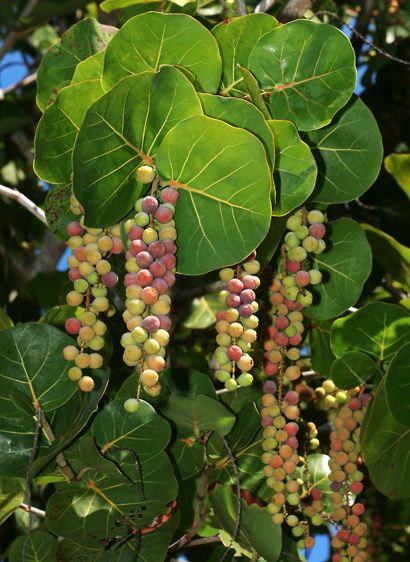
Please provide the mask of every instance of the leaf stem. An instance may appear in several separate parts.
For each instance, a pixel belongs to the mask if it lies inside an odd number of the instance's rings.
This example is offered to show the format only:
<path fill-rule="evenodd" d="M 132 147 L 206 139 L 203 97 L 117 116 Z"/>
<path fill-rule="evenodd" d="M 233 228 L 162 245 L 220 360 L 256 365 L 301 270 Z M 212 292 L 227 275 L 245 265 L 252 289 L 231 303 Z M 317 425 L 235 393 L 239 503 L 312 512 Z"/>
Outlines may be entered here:
<path fill-rule="evenodd" d="M 68 482 L 76 480 L 76 476 L 70 465 L 61 451 L 56 457 L 57 464 L 60 470 Z M 42 427 L 46 435 L 50 441 L 52 443 L 56 441 L 56 438 L 52 429 L 50 425 L 43 412 L 42 411 L 41 418 Z"/>

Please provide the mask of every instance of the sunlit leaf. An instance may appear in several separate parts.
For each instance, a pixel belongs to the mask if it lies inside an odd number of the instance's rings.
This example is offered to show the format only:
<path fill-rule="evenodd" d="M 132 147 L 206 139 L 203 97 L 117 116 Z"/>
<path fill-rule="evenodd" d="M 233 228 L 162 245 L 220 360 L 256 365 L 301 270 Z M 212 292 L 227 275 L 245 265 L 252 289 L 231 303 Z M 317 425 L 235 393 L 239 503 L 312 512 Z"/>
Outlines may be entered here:
<path fill-rule="evenodd" d="M 410 342 L 400 348 L 393 357 L 390 363 L 387 373 L 385 381 L 386 400 L 390 411 L 396 421 L 410 428 L 410 404 L 409 400 L 410 370 Z"/>

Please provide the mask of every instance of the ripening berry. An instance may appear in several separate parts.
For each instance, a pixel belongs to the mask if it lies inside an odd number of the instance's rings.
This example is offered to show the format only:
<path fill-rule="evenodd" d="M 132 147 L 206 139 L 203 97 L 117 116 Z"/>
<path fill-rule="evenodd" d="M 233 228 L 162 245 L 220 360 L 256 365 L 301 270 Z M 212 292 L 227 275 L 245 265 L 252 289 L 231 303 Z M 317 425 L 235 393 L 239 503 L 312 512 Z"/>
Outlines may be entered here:
<path fill-rule="evenodd" d="M 310 282 L 310 276 L 308 272 L 303 270 L 299 270 L 295 275 L 295 283 L 300 287 L 306 287 Z"/>
<path fill-rule="evenodd" d="M 287 219 L 286 226 L 287 230 L 296 231 L 302 224 L 302 222 L 300 217 L 296 215 L 292 215 Z"/>
<path fill-rule="evenodd" d="M 307 216 L 307 220 L 309 224 L 317 223 L 321 223 L 325 222 L 325 216 L 321 211 L 317 210 L 312 210 L 308 212 Z"/>
<path fill-rule="evenodd" d="M 84 295 L 76 291 L 71 291 L 67 294 L 66 299 L 67 303 L 71 306 L 77 306 L 81 305 L 84 297 Z"/>
<path fill-rule="evenodd" d="M 299 239 L 299 240 L 303 240 L 307 237 L 309 233 L 309 229 L 304 225 L 302 225 L 296 229 L 295 233 Z"/>
<path fill-rule="evenodd" d="M 151 333 L 155 332 L 160 329 L 160 324 L 159 320 L 156 316 L 152 315 L 148 315 L 150 316 L 145 317 L 142 323 L 142 327 L 149 333 Z"/>
<path fill-rule="evenodd" d="M 69 345 L 71 346 L 68 346 L 64 347 L 63 352 L 64 359 L 68 361 L 72 361 L 76 358 L 79 353 L 79 350 L 74 346 Z"/>
<path fill-rule="evenodd" d="M 315 285 L 320 284 L 322 281 L 322 274 L 319 270 L 311 269 L 313 270 L 309 270 L 310 284 Z"/>
<path fill-rule="evenodd" d="M 92 391 L 95 385 L 94 381 L 91 377 L 87 376 L 84 376 L 78 381 L 78 385 L 80 389 L 84 392 L 88 392 Z"/>
<path fill-rule="evenodd" d="M 101 336 L 97 336 L 97 334 L 92 340 L 88 342 L 88 346 L 94 351 L 100 351 L 104 346 L 104 340 Z"/>
<path fill-rule="evenodd" d="M 82 236 L 82 235 L 84 231 L 79 221 L 73 221 L 67 224 L 67 233 L 70 237 L 77 236 Z"/>
<path fill-rule="evenodd" d="M 317 239 L 312 236 L 308 236 L 303 240 L 302 245 L 302 246 L 308 253 L 315 252 L 319 247 L 319 243 Z"/>
<path fill-rule="evenodd" d="M 309 230 L 309 235 L 315 238 L 320 239 L 325 235 L 326 231 L 326 230 L 325 226 L 321 223 L 314 223 L 310 225 Z"/>
<path fill-rule="evenodd" d="M 98 353 L 92 353 L 88 355 L 90 360 L 89 367 L 92 369 L 98 369 L 102 367 L 103 363 L 103 357 Z"/>
<path fill-rule="evenodd" d="M 158 222 L 162 224 L 166 224 L 170 222 L 173 218 L 174 215 L 173 210 L 165 205 L 160 205 L 155 213 L 155 218 Z"/>
<path fill-rule="evenodd" d="M 304 261 L 307 257 L 307 253 L 305 249 L 301 246 L 297 246 L 289 250 L 288 254 L 290 259 L 295 261 L 300 262 Z"/>
<path fill-rule="evenodd" d="M 292 260 L 288 260 L 286 264 L 287 271 L 291 273 L 296 273 L 299 271 L 300 267 L 300 263 L 296 261 Z"/>
<path fill-rule="evenodd" d="M 129 398 L 131 399 L 127 399 L 124 403 L 124 410 L 128 413 L 134 413 L 138 410 L 139 406 L 139 400 L 134 398 Z"/>
<path fill-rule="evenodd" d="M 311 305 L 313 301 L 313 296 L 311 292 L 305 289 L 304 293 L 299 293 L 297 299 L 300 304 L 305 307 Z"/>
<path fill-rule="evenodd" d="M 249 274 L 255 275 L 256 274 L 260 271 L 260 263 L 255 259 L 253 259 L 253 260 L 245 262 L 243 265 L 245 271 Z"/>
<path fill-rule="evenodd" d="M 178 200 L 179 194 L 177 190 L 173 188 L 169 187 L 166 188 L 162 190 L 161 189 L 160 196 L 161 198 L 165 203 L 176 204 L 177 200 Z"/>
<path fill-rule="evenodd" d="M 159 377 L 157 372 L 151 369 L 146 369 L 141 373 L 140 378 L 140 382 L 145 386 L 150 387 L 154 386 L 158 383 Z"/>
<path fill-rule="evenodd" d="M 300 245 L 300 241 L 296 234 L 294 232 L 290 232 L 286 234 L 284 241 L 287 248 L 287 249 L 291 249 L 299 246 Z"/>
<path fill-rule="evenodd" d="M 81 369 L 85 369 L 89 367 L 90 365 L 90 358 L 89 354 L 85 353 L 82 352 L 77 355 L 75 359 L 75 365 Z"/>
<path fill-rule="evenodd" d="M 76 318 L 70 318 L 66 320 L 65 324 L 65 328 L 68 333 L 72 335 L 78 334 L 82 326 L 80 320 Z"/>
<path fill-rule="evenodd" d="M 136 173 L 137 179 L 140 182 L 144 184 L 148 184 L 152 182 L 154 180 L 155 176 L 155 169 L 148 165 L 143 165 L 138 168 Z"/>
<path fill-rule="evenodd" d="M 153 214 L 157 211 L 159 204 L 157 198 L 153 196 L 147 196 L 142 199 L 141 204 L 142 211 L 143 211 L 148 214 Z"/>
<path fill-rule="evenodd" d="M 68 375 L 69 379 L 73 381 L 77 381 L 81 379 L 82 375 L 82 372 L 80 368 L 75 366 L 76 367 L 71 367 L 68 371 Z"/>

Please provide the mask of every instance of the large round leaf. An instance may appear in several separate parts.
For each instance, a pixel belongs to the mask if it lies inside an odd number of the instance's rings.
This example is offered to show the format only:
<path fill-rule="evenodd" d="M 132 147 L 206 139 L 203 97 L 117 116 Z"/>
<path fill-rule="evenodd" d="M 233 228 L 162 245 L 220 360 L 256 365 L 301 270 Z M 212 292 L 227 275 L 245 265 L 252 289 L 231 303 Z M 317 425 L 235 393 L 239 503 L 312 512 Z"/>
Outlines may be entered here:
<path fill-rule="evenodd" d="M 85 81 L 101 79 L 103 71 L 103 67 L 105 51 L 100 51 L 77 64 L 75 69 L 74 74 L 71 81 L 71 85 L 77 84 Z"/>
<path fill-rule="evenodd" d="M 329 376 L 334 382 L 338 388 L 345 389 L 351 389 L 360 385 L 361 385 L 376 374 L 381 374 L 374 360 L 365 353 L 358 351 L 350 351 L 345 353 L 342 357 L 336 359 L 332 364 L 330 371 Z"/>
<path fill-rule="evenodd" d="M 388 408 L 384 383 L 381 383 L 378 388 L 374 397 L 367 410 L 361 432 L 361 444 L 363 449 L 364 459 L 373 483 L 380 492 L 393 499 L 402 499 L 410 497 L 410 429 L 406 426 L 401 424 L 393 417 Z"/>
<path fill-rule="evenodd" d="M 61 89 L 54 104 L 47 108 L 39 122 L 36 131 L 34 146 L 35 150 L 34 168 L 37 175 L 44 180 L 51 183 L 59 183 L 70 182 L 72 171 L 72 152 L 77 134 L 82 124 L 86 112 L 95 100 L 102 96 L 104 92 L 99 79 L 81 82 Z"/>
<path fill-rule="evenodd" d="M 55 559 L 55 552 L 57 544 L 57 538 L 50 534 L 41 530 L 37 530 L 27 535 L 20 535 L 11 545 L 9 553 L 9 562 L 49 562 Z"/>
<path fill-rule="evenodd" d="M 318 298 L 314 301 L 314 305 L 307 308 L 306 312 L 309 317 L 319 320 L 324 320 L 338 316 L 356 303 L 362 291 L 363 285 L 371 272 L 372 262 L 371 250 L 365 235 L 357 222 L 348 218 L 342 218 L 328 223 L 328 230 L 329 234 L 327 238 L 329 246 L 323 253 L 315 256 L 314 261 L 317 267 L 323 273 L 323 280 L 321 284 L 315 286 L 315 293 Z"/>
<path fill-rule="evenodd" d="M 344 318 L 338 319 L 333 323 L 331 334 L 331 343 L 333 351 L 338 358 L 350 350 L 359 350 L 369 354 L 378 361 L 388 365 L 396 352 L 406 343 L 410 341 L 410 315 L 403 307 L 383 302 L 371 302 L 356 312 Z"/>
<path fill-rule="evenodd" d="M 294 124 L 284 120 L 269 120 L 268 124 L 274 136 L 276 152 L 276 157 L 274 169 L 274 178 L 276 189 L 276 204 L 273 210 L 274 215 L 283 216 L 304 203 L 314 190 L 317 173 L 317 167 L 313 156 L 308 145 L 301 140 Z"/>
<path fill-rule="evenodd" d="M 309 328 L 309 342 L 311 354 L 312 367 L 314 371 L 323 376 L 327 377 L 333 362 L 336 358 L 331 348 L 330 339 L 332 321 L 328 320 L 323 322 L 314 322 Z"/>
<path fill-rule="evenodd" d="M 26 417 L 34 414 L 40 405 L 45 412 L 53 411 L 68 401 L 78 388 L 68 377 L 67 373 L 70 365 L 63 357 L 62 351 L 65 346 L 72 344 L 72 339 L 61 331 L 51 326 L 44 324 L 26 323 L 0 332 L 1 365 L 0 376 L 0 409 L 3 416 L 13 418 Z M 26 411 L 16 408 L 14 401 L 15 394 L 21 395 L 26 398 L 27 407 Z"/>
<path fill-rule="evenodd" d="M 180 273 L 195 275 L 204 273 L 226 265 L 241 262 L 263 240 L 269 228 L 271 209 L 270 197 L 271 185 L 271 174 L 263 146 L 255 136 L 246 131 L 205 116 L 198 116 L 181 122 L 167 134 L 158 151 L 156 161 L 158 172 L 162 179 L 177 187 L 180 193 L 176 214 L 178 238 L 177 268 Z"/>
<path fill-rule="evenodd" d="M 353 200 L 363 194 L 373 183 L 377 177 L 380 169 L 383 153 L 383 146 L 380 132 L 376 121 L 372 113 L 359 98 L 355 98 L 344 108 L 340 111 L 330 125 L 317 131 L 310 132 L 308 138 L 313 153 L 317 161 L 319 173 L 317 187 L 313 197 L 315 201 L 326 203 L 340 203 Z"/>
<path fill-rule="evenodd" d="M 103 454 L 113 448 L 126 448 L 134 450 L 138 455 L 140 462 L 147 462 L 161 453 L 169 442 L 171 431 L 168 422 L 159 416 L 151 405 L 141 400 L 137 412 L 129 413 L 124 410 L 124 400 L 116 400 L 109 403 L 96 417 L 92 426 L 92 432 Z"/>
<path fill-rule="evenodd" d="M 252 104 L 245 100 L 219 96 L 208 94 L 200 94 L 200 98 L 206 115 L 226 122 L 234 126 L 247 130 L 257 136 L 264 145 L 269 163 L 272 167 L 275 160 L 275 147 L 273 135 L 266 122 L 262 113 Z"/>
<path fill-rule="evenodd" d="M 105 48 L 113 36 L 118 30 L 114 27 L 102 25 L 92 18 L 87 18 L 74 25 L 64 33 L 59 42 L 51 47 L 43 57 L 37 72 L 37 104 L 43 112 L 49 103 L 53 101 L 58 91 L 63 86 L 68 85 L 72 78 L 77 64 Z"/>
<path fill-rule="evenodd" d="M 267 33 L 271 31 L 278 26 L 278 21 L 272 16 L 262 13 L 257 13 L 235 18 L 221 22 L 213 28 L 212 32 L 216 39 L 221 53 L 222 61 L 222 83 L 221 88 L 223 93 L 235 96 L 242 96 L 247 89 L 243 82 L 243 78 L 239 66 L 247 67 L 250 55 L 258 40 Z"/>
<path fill-rule="evenodd" d="M 25 490 L 25 482 L 23 478 L 7 477 L 0 476 L 0 526 L 11 516 L 24 500 Z"/>
<path fill-rule="evenodd" d="M 70 198 L 72 194 L 72 188 L 71 183 L 54 185 L 47 193 L 44 208 L 46 215 L 47 222 L 49 227 L 57 237 L 63 240 L 67 240 L 67 224 L 79 218 L 70 211 Z"/>
<path fill-rule="evenodd" d="M 221 61 L 216 41 L 208 30 L 194 18 L 184 14 L 167 14 L 150 12 L 136 16 L 127 21 L 105 53 L 103 80 L 104 87 L 111 88 L 121 79 L 127 76 L 147 71 L 156 71 L 163 64 L 177 65 L 186 68 L 193 73 L 198 88 L 212 93 L 217 91 L 221 74 Z"/>
<path fill-rule="evenodd" d="M 92 105 L 88 111 L 76 140 L 73 155 L 73 182 L 74 192 L 85 208 L 87 224 L 91 226 L 105 226 L 118 222 L 133 208 L 137 195 L 137 182 L 133 174 L 143 161 L 150 162 L 166 132 L 180 121 L 188 117 L 202 113 L 201 104 L 193 86 L 181 71 L 169 66 L 163 66 L 158 73 L 147 72 L 124 79 L 118 85 Z"/>
<path fill-rule="evenodd" d="M 314 130 L 328 124 L 339 109 L 346 104 L 353 92 L 356 80 L 355 57 L 349 39 L 338 29 L 330 25 L 304 20 L 297 20 L 278 27 L 262 37 L 255 46 L 249 58 L 249 68 L 256 76 L 262 89 L 270 92 L 270 107 L 274 118 L 292 120 L 300 130 Z"/>
<path fill-rule="evenodd" d="M 393 358 L 389 366 L 385 382 L 386 398 L 389 409 L 395 419 L 400 423 L 410 427 L 410 402 L 409 398 L 410 380 L 410 343 L 407 343 L 399 349 Z"/>

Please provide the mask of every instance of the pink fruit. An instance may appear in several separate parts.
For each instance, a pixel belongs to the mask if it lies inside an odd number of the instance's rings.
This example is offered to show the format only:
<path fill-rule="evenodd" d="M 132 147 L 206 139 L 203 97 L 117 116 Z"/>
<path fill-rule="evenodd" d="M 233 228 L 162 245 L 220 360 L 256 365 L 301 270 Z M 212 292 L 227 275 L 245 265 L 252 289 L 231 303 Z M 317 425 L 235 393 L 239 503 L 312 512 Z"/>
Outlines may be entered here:
<path fill-rule="evenodd" d="M 147 196 L 143 198 L 142 203 L 142 210 L 146 213 L 150 214 L 154 214 L 157 210 L 159 205 L 158 201 L 155 197 L 151 196 Z"/>
<path fill-rule="evenodd" d="M 114 287 L 118 282 L 118 276 L 115 272 L 111 271 L 110 272 L 100 277 L 102 283 L 107 287 Z"/>
<path fill-rule="evenodd" d="M 321 223 L 313 223 L 309 228 L 309 235 L 314 237 L 318 239 L 323 238 L 326 232 L 326 230 L 325 226 Z"/>
<path fill-rule="evenodd" d="M 138 226 L 134 226 L 129 230 L 128 235 L 128 239 L 131 240 L 141 239 L 143 234 L 144 229 L 142 227 Z"/>
<path fill-rule="evenodd" d="M 124 283 L 125 287 L 127 287 L 134 284 L 137 284 L 137 273 L 135 272 L 131 272 L 124 275 Z"/>
<path fill-rule="evenodd" d="M 164 224 L 170 222 L 173 218 L 173 213 L 171 209 L 170 208 L 163 205 L 160 205 L 157 210 L 155 214 L 155 218 L 159 223 Z"/>
<path fill-rule="evenodd" d="M 153 287 L 157 290 L 160 295 L 166 294 L 168 291 L 168 285 L 166 281 L 162 278 L 155 278 L 152 283 L 152 287 Z"/>
<path fill-rule="evenodd" d="M 278 316 L 275 321 L 275 326 L 279 329 L 277 330 L 282 330 L 286 329 L 289 325 L 289 319 L 285 316 Z"/>
<path fill-rule="evenodd" d="M 111 251 L 112 254 L 119 254 L 123 252 L 123 244 L 121 238 L 117 237 L 114 237 L 112 238 L 113 242 L 113 247 Z"/>
<path fill-rule="evenodd" d="M 298 404 L 299 400 L 299 396 L 297 392 L 291 390 L 285 393 L 284 399 L 288 405 L 294 405 Z"/>
<path fill-rule="evenodd" d="M 287 345 L 288 343 L 288 336 L 282 332 L 280 332 L 275 336 L 274 340 L 277 345 L 281 347 L 283 347 Z"/>
<path fill-rule="evenodd" d="M 175 254 L 177 250 L 177 246 L 176 246 L 175 242 L 169 239 L 167 239 L 163 241 L 163 243 L 165 247 L 166 252 L 171 254 Z"/>
<path fill-rule="evenodd" d="M 147 250 L 147 246 L 145 242 L 140 239 L 136 239 L 131 242 L 129 249 L 129 250 L 132 255 L 135 256 L 139 253 Z"/>
<path fill-rule="evenodd" d="M 171 271 L 167 271 L 163 277 L 164 281 L 165 280 L 169 287 L 172 287 L 175 283 L 175 276 Z"/>
<path fill-rule="evenodd" d="M 85 247 L 83 246 L 79 246 L 81 247 L 76 248 L 74 252 L 74 254 L 77 259 L 77 260 L 81 262 L 86 261 L 86 253 L 87 251 Z"/>
<path fill-rule="evenodd" d="M 244 289 L 240 294 L 240 298 L 242 303 L 248 304 L 253 302 L 254 301 L 256 297 L 254 291 L 251 289 Z"/>
<path fill-rule="evenodd" d="M 162 277 L 166 274 L 167 270 L 167 268 L 165 264 L 161 261 L 154 261 L 149 267 L 149 269 L 154 277 Z"/>
<path fill-rule="evenodd" d="M 225 303 L 228 308 L 237 308 L 240 304 L 240 298 L 238 295 L 234 294 L 230 294 L 226 297 L 225 302 Z"/>
<path fill-rule="evenodd" d="M 176 265 L 176 258 L 173 254 L 165 253 L 160 259 L 160 261 L 164 263 L 166 265 L 167 269 L 173 269 Z"/>
<path fill-rule="evenodd" d="M 244 286 L 241 280 L 235 278 L 230 280 L 227 284 L 227 290 L 231 293 L 239 294 L 244 288 Z"/>
<path fill-rule="evenodd" d="M 164 242 L 160 241 L 155 241 L 151 243 L 150 243 L 148 247 L 148 250 L 151 255 L 155 258 L 161 258 L 166 252 L 166 248 Z"/>
<path fill-rule="evenodd" d="M 168 331 L 170 330 L 171 326 L 171 321 L 168 316 L 163 315 L 159 315 L 158 318 L 160 322 L 160 328 L 165 330 Z"/>
<path fill-rule="evenodd" d="M 74 282 L 76 280 L 81 278 L 82 277 L 78 269 L 79 268 L 73 267 L 75 268 L 71 268 L 68 273 L 68 278 L 69 276 L 70 281 Z"/>
<path fill-rule="evenodd" d="M 289 422 L 285 425 L 284 429 L 290 437 L 295 437 L 298 432 L 299 428 L 297 424 L 294 422 Z"/>
<path fill-rule="evenodd" d="M 252 289 L 252 290 L 256 289 L 259 285 L 259 280 L 256 276 L 250 275 L 246 275 L 242 278 L 242 282 L 245 289 Z"/>
<path fill-rule="evenodd" d="M 169 187 L 167 187 L 160 192 L 160 196 L 162 200 L 166 203 L 169 203 L 174 204 L 177 202 L 179 195 L 178 191 L 176 189 Z"/>
<path fill-rule="evenodd" d="M 147 268 L 151 265 L 153 261 L 153 257 L 151 255 L 148 251 L 140 251 L 136 256 L 136 261 L 139 267 L 143 268 Z"/>
<path fill-rule="evenodd" d="M 302 339 L 302 335 L 298 333 L 298 334 L 295 335 L 289 338 L 289 344 L 293 346 L 297 346 L 301 343 Z"/>
<path fill-rule="evenodd" d="M 263 386 L 263 392 L 266 394 L 274 394 L 276 391 L 276 385 L 274 381 L 266 381 Z"/>
<path fill-rule="evenodd" d="M 72 335 L 78 334 L 79 331 L 82 325 L 81 324 L 80 320 L 76 318 L 70 318 L 66 320 L 65 324 L 65 328 L 68 333 Z"/>
<path fill-rule="evenodd" d="M 150 271 L 146 269 L 141 269 L 136 275 L 137 282 L 140 286 L 145 287 L 152 284 L 153 281 L 153 277 Z"/>
<path fill-rule="evenodd" d="M 67 224 L 67 232 L 69 236 L 81 236 L 84 232 L 83 228 L 82 228 L 80 223 L 77 221 L 73 221 Z"/>
<path fill-rule="evenodd" d="M 228 358 L 232 361 L 237 361 L 242 357 L 243 353 L 242 349 L 238 346 L 237 345 L 233 345 L 228 348 L 227 354 Z"/>
<path fill-rule="evenodd" d="M 244 318 L 248 318 L 248 317 L 252 316 L 253 312 L 253 308 L 252 308 L 251 304 L 241 304 L 238 309 L 239 315 Z"/>
<path fill-rule="evenodd" d="M 304 270 L 301 270 L 296 273 L 295 278 L 296 285 L 300 287 L 306 287 L 310 282 L 310 277 L 308 272 Z"/>
<path fill-rule="evenodd" d="M 267 376 L 271 376 L 275 375 L 278 371 L 278 365 L 271 362 L 267 362 L 264 367 L 264 371 Z"/>
<path fill-rule="evenodd" d="M 152 333 L 157 331 L 160 327 L 160 321 L 157 317 L 153 315 L 150 315 L 143 319 L 142 326 L 147 332 Z"/>

